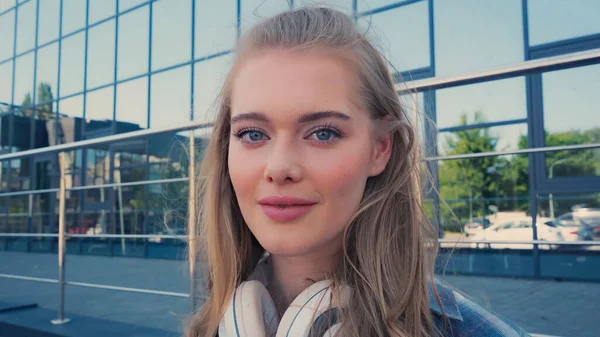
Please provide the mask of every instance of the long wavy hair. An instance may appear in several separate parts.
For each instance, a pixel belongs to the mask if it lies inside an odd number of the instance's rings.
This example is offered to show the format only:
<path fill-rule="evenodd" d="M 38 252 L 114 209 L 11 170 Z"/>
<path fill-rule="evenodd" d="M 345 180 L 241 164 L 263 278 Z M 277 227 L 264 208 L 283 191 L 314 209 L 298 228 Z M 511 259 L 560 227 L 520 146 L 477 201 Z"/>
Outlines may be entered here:
<path fill-rule="evenodd" d="M 368 178 L 361 202 L 343 232 L 344 244 L 336 265 L 330 275 L 335 291 L 339 291 L 341 284 L 353 288 L 353 295 L 340 311 L 341 328 L 338 336 L 388 336 L 418 337 L 434 335 L 434 325 L 429 305 L 428 284 L 433 285 L 433 263 L 437 250 L 437 235 L 424 214 L 421 199 L 419 147 L 409 118 L 401 103 L 385 59 L 359 30 L 351 18 L 334 9 L 313 7 L 287 11 L 263 21 L 252 28 L 239 40 L 236 50 L 236 58 L 222 90 L 211 138 L 200 168 L 201 182 L 197 193 L 199 209 L 197 217 L 199 230 L 197 242 L 200 262 L 207 268 L 204 304 L 192 318 L 186 330 L 186 337 L 206 337 L 215 335 L 220 321 L 238 285 L 249 277 L 264 251 L 247 226 L 238 205 L 228 170 L 228 152 L 230 133 L 230 106 L 232 82 L 248 53 L 277 48 L 290 50 L 327 52 L 348 62 L 356 76 L 356 100 L 369 114 L 373 121 L 383 121 L 389 125 L 393 144 L 389 161 L 382 174 Z"/>

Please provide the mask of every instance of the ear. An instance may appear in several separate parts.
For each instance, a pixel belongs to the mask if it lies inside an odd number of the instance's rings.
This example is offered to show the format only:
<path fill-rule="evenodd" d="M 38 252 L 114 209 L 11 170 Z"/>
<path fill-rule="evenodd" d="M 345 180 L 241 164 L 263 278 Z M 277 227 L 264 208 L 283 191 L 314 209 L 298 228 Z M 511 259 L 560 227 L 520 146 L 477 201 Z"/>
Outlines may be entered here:
<path fill-rule="evenodd" d="M 392 133 L 385 131 L 386 132 L 376 131 L 376 138 L 374 142 L 374 147 L 372 157 L 371 169 L 368 176 L 376 176 L 382 173 L 385 168 L 386 167 L 391 155 L 392 143 Z"/>

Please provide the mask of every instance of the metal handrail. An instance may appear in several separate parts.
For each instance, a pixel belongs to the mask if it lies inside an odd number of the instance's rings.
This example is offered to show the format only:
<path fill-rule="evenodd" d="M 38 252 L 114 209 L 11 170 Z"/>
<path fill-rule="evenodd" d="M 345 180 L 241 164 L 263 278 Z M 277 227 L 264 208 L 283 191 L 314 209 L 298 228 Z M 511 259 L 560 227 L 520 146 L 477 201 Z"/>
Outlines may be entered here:
<path fill-rule="evenodd" d="M 414 91 L 418 92 L 472 84 L 485 81 L 489 81 L 517 77 L 531 74 L 593 64 L 600 62 L 600 48 L 591 50 L 526 61 L 481 72 L 430 78 L 405 82 L 396 85 L 396 89 L 399 93 Z"/>
<path fill-rule="evenodd" d="M 548 245 L 563 245 L 586 246 L 600 246 L 600 241 L 555 241 L 533 240 L 469 240 L 471 239 L 462 241 L 458 240 L 443 239 L 439 239 L 438 242 L 441 243 L 445 243 L 468 244 L 472 243 L 495 244 L 525 244 Z"/>
<path fill-rule="evenodd" d="M 131 132 L 113 135 L 63 144 L 40 148 L 11 153 L 0 155 L 0 161 L 16 159 L 41 154 L 62 152 L 71 151 L 83 148 L 112 143 L 139 138 L 142 138 L 159 134 L 168 133 L 187 131 L 203 128 L 208 128 L 212 127 L 212 122 L 201 121 L 197 121 L 161 128 L 140 130 Z"/>
<path fill-rule="evenodd" d="M 67 191 L 74 191 L 94 189 L 109 188 L 120 187 L 124 187 L 144 185 L 159 184 L 165 183 L 182 182 L 189 181 L 190 177 L 183 177 L 179 178 L 173 178 L 152 180 L 148 180 L 132 182 L 103 184 L 93 185 L 78 186 L 74 187 L 66 188 Z"/>

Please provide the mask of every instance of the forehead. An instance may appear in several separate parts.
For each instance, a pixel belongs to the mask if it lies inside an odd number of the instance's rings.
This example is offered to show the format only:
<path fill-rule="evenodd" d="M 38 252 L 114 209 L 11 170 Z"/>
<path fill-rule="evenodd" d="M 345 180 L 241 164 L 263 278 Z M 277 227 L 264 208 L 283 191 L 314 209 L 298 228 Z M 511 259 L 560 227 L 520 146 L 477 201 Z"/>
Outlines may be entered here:
<path fill-rule="evenodd" d="M 304 113 L 308 111 L 327 110 L 343 111 L 350 113 L 352 109 L 351 100 L 355 94 L 354 87 L 355 77 L 349 64 L 338 58 L 314 52 L 298 52 L 282 50 L 269 50 L 246 57 L 238 70 L 232 84 L 231 110 L 233 115 L 250 111 L 268 113 Z"/>

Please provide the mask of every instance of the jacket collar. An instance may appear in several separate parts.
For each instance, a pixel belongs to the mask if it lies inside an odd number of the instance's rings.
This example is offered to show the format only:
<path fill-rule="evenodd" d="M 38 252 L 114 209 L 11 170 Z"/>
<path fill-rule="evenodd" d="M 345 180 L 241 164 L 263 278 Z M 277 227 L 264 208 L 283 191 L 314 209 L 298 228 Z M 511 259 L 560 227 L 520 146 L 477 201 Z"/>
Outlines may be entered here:
<path fill-rule="evenodd" d="M 440 301 L 437 300 L 431 284 L 428 284 L 428 297 L 430 310 L 436 315 L 448 317 L 446 318 L 457 320 L 462 322 L 463 318 L 459 309 L 454 292 L 450 289 L 442 285 L 438 282 L 435 282 L 435 289 L 439 297 Z"/>

